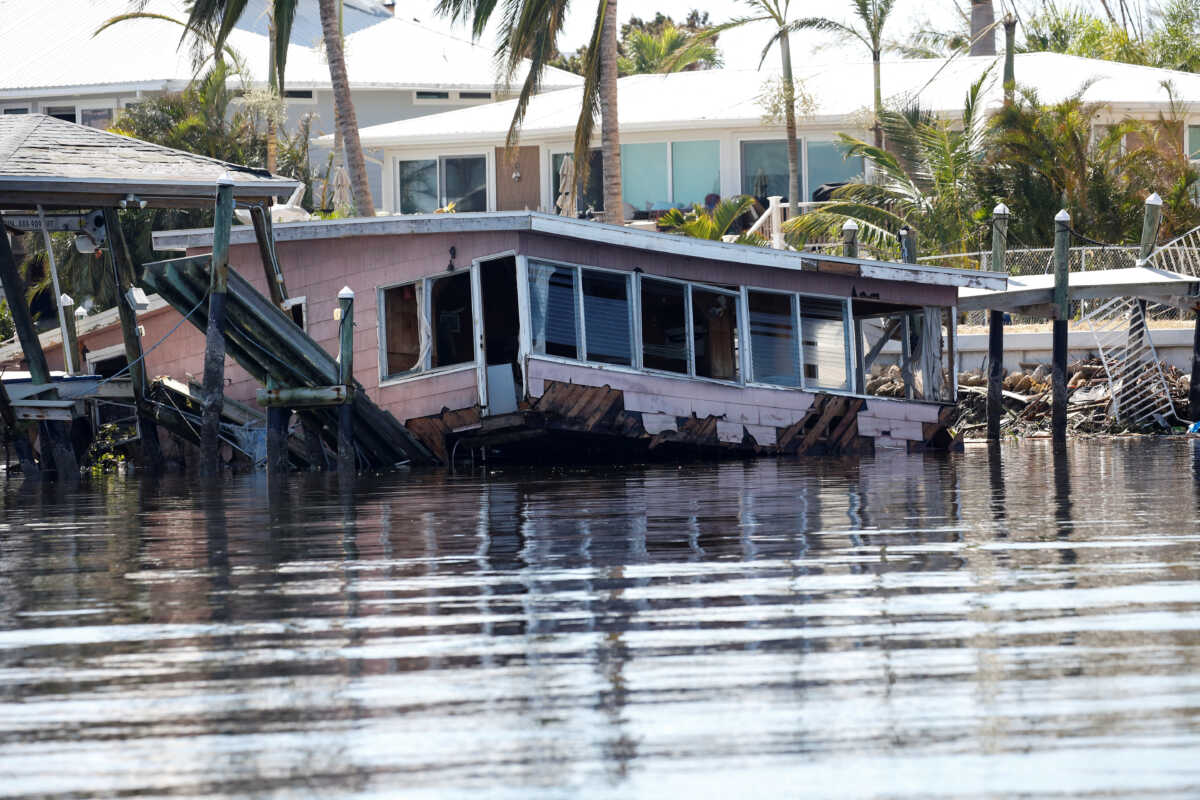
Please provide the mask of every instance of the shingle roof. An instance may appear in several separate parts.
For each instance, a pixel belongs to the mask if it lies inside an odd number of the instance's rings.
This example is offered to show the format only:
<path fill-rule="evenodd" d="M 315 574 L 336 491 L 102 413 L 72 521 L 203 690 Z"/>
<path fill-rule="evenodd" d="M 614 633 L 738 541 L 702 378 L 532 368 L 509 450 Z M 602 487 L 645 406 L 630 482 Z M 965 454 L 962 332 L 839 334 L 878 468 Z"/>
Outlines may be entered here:
<path fill-rule="evenodd" d="M 710 70 L 661 75 L 636 75 L 620 79 L 618 95 L 619 122 L 622 133 L 683 128 L 760 128 L 765 111 L 759 97 L 772 73 L 746 70 Z M 1044 102 L 1068 97 L 1091 79 L 1084 99 L 1126 108 L 1166 109 L 1168 97 L 1160 82 L 1170 79 L 1181 99 L 1200 98 L 1200 75 L 1051 53 L 1017 54 L 1016 75 L 1019 84 L 1036 89 Z M 895 102 L 918 100 L 922 108 L 940 113 L 959 114 L 969 86 L 991 67 L 982 106 L 995 108 L 1002 100 L 1000 59 L 992 57 L 965 57 L 947 63 L 943 60 L 901 60 L 884 62 L 882 86 L 885 99 Z M 412 144 L 502 142 L 512 119 L 514 100 L 366 127 L 359 133 L 364 147 Z M 795 66 L 795 74 L 815 108 L 804 120 L 805 125 L 845 125 L 855 122 L 872 104 L 873 82 L 870 62 L 819 64 L 809 62 Z M 580 107 L 580 89 L 568 89 L 536 95 L 529 103 L 521 136 L 527 142 L 572 136 Z"/>
<path fill-rule="evenodd" d="M 0 116 L 0 208 L 27 208 L 36 203 L 71 206 L 111 204 L 130 193 L 156 207 L 183 207 L 211 205 L 218 179 L 227 176 L 235 182 L 235 197 L 258 198 L 289 194 L 298 184 L 294 180 L 252 169 L 68 122 L 40 114 Z"/>

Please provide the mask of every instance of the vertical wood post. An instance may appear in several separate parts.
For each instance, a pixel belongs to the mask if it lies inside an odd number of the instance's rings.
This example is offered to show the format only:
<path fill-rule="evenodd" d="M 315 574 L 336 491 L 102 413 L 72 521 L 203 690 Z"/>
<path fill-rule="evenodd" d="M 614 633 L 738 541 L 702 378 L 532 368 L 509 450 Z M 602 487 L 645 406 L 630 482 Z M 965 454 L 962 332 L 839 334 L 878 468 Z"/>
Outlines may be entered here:
<path fill-rule="evenodd" d="M 63 343 L 64 357 L 64 363 L 68 365 L 67 372 L 73 375 L 83 373 L 83 362 L 80 351 L 77 333 L 77 311 L 83 311 L 75 308 L 74 299 L 64 292 L 58 299 L 64 325 L 64 339 Z"/>
<path fill-rule="evenodd" d="M 281 268 L 279 264 L 268 210 L 261 205 L 254 205 L 249 209 L 263 266 L 269 295 L 274 305 L 281 306 L 288 297 Z"/>
<path fill-rule="evenodd" d="M 59 279 L 56 260 L 53 249 L 52 240 L 45 220 L 44 211 L 40 203 L 37 208 L 40 225 L 47 262 L 51 274 L 52 284 L 56 298 L 63 296 Z M 56 310 L 58 315 L 60 330 L 62 334 L 64 345 L 63 355 L 64 361 L 64 371 L 68 374 L 77 374 L 77 363 L 73 361 L 73 353 L 66 348 L 65 344 L 67 337 L 67 311 L 58 303 Z"/>
<path fill-rule="evenodd" d="M 220 419 L 223 408 L 225 345 L 224 337 L 228 270 L 228 254 L 233 212 L 233 181 L 223 177 L 218 183 L 215 210 L 208 320 L 207 324 L 203 379 L 203 408 L 201 428 L 201 451 L 200 470 L 203 475 L 215 475 L 219 468 L 219 445 Z"/>
<path fill-rule="evenodd" d="M 267 431 L 266 435 L 267 455 L 266 466 L 269 482 L 287 474 L 289 464 L 287 424 L 291 414 L 290 409 L 272 405 L 267 407 Z M 267 384 L 268 389 L 276 388 L 275 381 L 268 377 Z"/>
<path fill-rule="evenodd" d="M 1006 106 L 1012 104 L 1015 93 L 1015 70 L 1014 66 L 1016 18 L 1010 11 L 1005 17 L 1003 22 L 1005 33 L 1005 57 L 1003 75 L 1004 102 Z"/>
<path fill-rule="evenodd" d="M 1054 249 L 1055 281 L 1053 299 L 1054 311 L 1052 349 L 1052 414 L 1051 419 L 1052 439 L 1056 442 L 1065 442 L 1067 425 L 1067 346 L 1069 307 L 1069 265 L 1070 215 L 1064 208 L 1055 217 L 1055 240 Z"/>
<path fill-rule="evenodd" d="M 843 242 L 843 255 L 847 257 L 857 258 L 859 252 L 857 238 L 859 227 L 853 220 L 847 219 L 843 224 L 841 230 Z"/>
<path fill-rule="evenodd" d="M 354 381 L 353 372 L 353 316 L 354 292 L 346 285 L 338 294 L 339 309 L 339 382 L 347 387 L 349 399 L 339 407 L 338 448 L 338 470 L 344 475 L 352 475 L 356 470 L 356 460 L 353 438 L 353 406 L 352 402 Z"/>
<path fill-rule="evenodd" d="M 143 357 L 143 352 L 135 310 L 131 304 L 129 294 L 135 283 L 135 269 L 125 240 L 116 209 L 104 208 L 103 213 L 108 244 L 106 250 L 113 272 L 117 293 L 117 306 L 135 406 L 135 412 L 141 437 L 144 458 L 151 470 L 158 471 L 163 463 L 156 422 L 152 414 L 148 412 L 145 395 L 148 385 Z"/>
<path fill-rule="evenodd" d="M 771 247 L 774 249 L 785 249 L 784 237 L 782 227 L 783 219 L 780 196 L 772 196 L 768 198 L 769 205 L 768 209 L 771 232 Z M 789 202 L 796 202 L 792 198 Z"/>
<path fill-rule="evenodd" d="M 905 225 L 899 231 L 901 247 L 901 259 L 904 263 L 913 264 L 917 263 L 916 237 L 914 232 L 909 226 Z"/>
<path fill-rule="evenodd" d="M 0 286 L 4 290 L 15 329 L 29 368 L 32 384 L 48 387 L 52 398 L 58 395 L 51 385 L 50 372 L 26 300 L 24 281 L 20 277 L 7 235 L 0 224 Z M 42 466 L 45 467 L 47 454 L 53 459 L 60 480 L 78 480 L 78 465 L 64 425 L 60 422 L 44 422 L 40 428 L 44 432 Z"/>
<path fill-rule="evenodd" d="M 1000 437 L 1000 426 L 1003 412 L 1002 403 L 1003 357 L 1004 352 L 1003 311 L 992 309 L 989 313 L 989 336 L 987 418 L 987 440 L 997 441 Z M 1001 202 L 993 210 L 991 272 L 1007 271 L 1006 262 L 1007 230 L 1010 214 L 1009 209 Z"/>
<path fill-rule="evenodd" d="M 1158 193 L 1152 193 L 1144 202 L 1144 217 L 1140 243 L 1138 261 L 1143 262 L 1149 257 L 1156 245 L 1162 210 L 1162 201 Z"/>

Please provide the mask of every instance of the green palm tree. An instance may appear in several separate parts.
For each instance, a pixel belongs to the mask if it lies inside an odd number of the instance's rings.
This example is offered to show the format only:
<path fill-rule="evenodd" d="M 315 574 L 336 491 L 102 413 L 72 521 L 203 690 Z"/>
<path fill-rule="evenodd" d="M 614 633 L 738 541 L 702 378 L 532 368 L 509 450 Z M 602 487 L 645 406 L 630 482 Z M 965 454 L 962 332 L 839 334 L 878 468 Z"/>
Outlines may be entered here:
<path fill-rule="evenodd" d="M 874 143 L 876 148 L 883 148 L 883 129 L 881 124 L 882 104 L 881 81 L 881 57 L 884 47 L 883 32 L 896 0 L 850 0 L 859 25 L 849 25 L 825 17 L 813 17 L 801 19 L 790 24 L 789 31 L 812 29 L 832 32 L 851 39 L 856 39 L 866 45 L 870 51 L 873 65 Z"/>
<path fill-rule="evenodd" d="M 988 71 L 968 89 L 960 121 L 953 123 L 916 108 L 882 112 L 879 123 L 889 142 L 888 150 L 840 133 L 839 137 L 848 157 L 861 156 L 872 160 L 875 173 L 872 182 L 853 182 L 834 190 L 832 201 L 819 209 L 783 224 L 790 243 L 799 246 L 811 240 L 833 239 L 848 218 L 858 223 L 860 240 L 869 247 L 894 252 L 899 248 L 899 230 L 906 226 L 932 247 L 944 252 L 965 252 L 980 227 L 978 212 L 985 198 L 981 188 L 988 137 L 988 127 L 978 100 Z"/>
<path fill-rule="evenodd" d="M 604 216 L 610 222 L 624 222 L 617 100 L 618 58 L 617 37 L 617 0 L 597 0 L 595 22 L 582 62 L 584 82 L 580 114 L 575 128 L 574 157 L 577 184 L 586 185 L 589 160 L 588 156 L 597 112 L 601 119 L 601 133 L 603 174 Z M 531 98 L 540 87 L 545 69 L 557 55 L 556 41 L 565 19 L 570 0 L 505 0 L 497 49 L 503 79 L 510 84 L 528 59 L 528 71 L 517 96 L 516 107 L 506 141 L 508 148 L 514 147 Z M 474 37 L 481 36 L 497 6 L 496 0 L 440 0 L 437 10 L 454 21 L 469 20 Z"/>
<path fill-rule="evenodd" d="M 668 231 L 685 235 L 694 238 L 722 241 L 736 221 L 753 208 L 755 199 L 749 196 L 740 196 L 732 199 L 723 200 L 710 211 L 702 206 L 696 204 L 691 211 L 685 212 L 678 209 L 671 209 L 659 218 L 658 225 Z M 735 243 L 767 247 L 768 241 L 757 233 L 749 236 L 742 234 L 736 238 Z"/>
<path fill-rule="evenodd" d="M 788 175 L 788 216 L 795 216 L 800 196 L 800 163 L 796 117 L 796 94 L 790 54 L 790 33 L 795 29 L 796 21 L 788 20 L 790 0 L 742 0 L 756 12 L 753 16 L 739 18 L 712 29 L 707 33 L 714 35 L 730 28 L 757 22 L 771 22 L 776 28 L 761 52 L 759 67 L 764 63 L 773 46 L 778 42 L 781 56 L 782 99 L 787 145 Z"/>
<path fill-rule="evenodd" d="M 703 34 L 692 34 L 667 21 L 658 33 L 637 29 L 631 30 L 623 43 L 627 54 L 619 59 L 620 74 L 667 73 L 683 71 L 694 65 L 708 65 L 719 67 L 722 63 L 720 52 L 710 36 Z"/>

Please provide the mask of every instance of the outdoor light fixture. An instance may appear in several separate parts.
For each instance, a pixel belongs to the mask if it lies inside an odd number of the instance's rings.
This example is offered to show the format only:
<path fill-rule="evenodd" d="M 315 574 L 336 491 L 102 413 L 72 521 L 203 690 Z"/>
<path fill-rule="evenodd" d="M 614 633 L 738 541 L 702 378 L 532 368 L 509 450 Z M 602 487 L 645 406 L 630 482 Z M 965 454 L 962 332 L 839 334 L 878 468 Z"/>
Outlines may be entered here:
<path fill-rule="evenodd" d="M 139 287 L 134 286 L 129 289 L 125 295 L 126 300 L 135 312 L 142 312 L 148 309 L 148 299 L 144 290 Z"/>

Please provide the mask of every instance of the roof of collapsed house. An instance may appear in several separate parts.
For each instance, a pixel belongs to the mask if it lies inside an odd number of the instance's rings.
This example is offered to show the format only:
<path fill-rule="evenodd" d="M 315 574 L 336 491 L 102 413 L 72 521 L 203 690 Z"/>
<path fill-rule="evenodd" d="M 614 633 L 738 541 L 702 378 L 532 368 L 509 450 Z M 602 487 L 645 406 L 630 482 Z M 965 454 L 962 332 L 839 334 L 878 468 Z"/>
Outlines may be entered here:
<path fill-rule="evenodd" d="M 0 209 L 33 209 L 39 204 L 47 208 L 115 207 L 130 194 L 152 207 L 211 207 L 215 200 L 217 182 L 223 179 L 233 180 L 235 198 L 260 201 L 275 196 L 288 196 L 299 184 L 295 180 L 250 168 L 122 136 L 40 114 L 0 115 Z"/>
<path fill-rule="evenodd" d="M 822 270 L 822 265 L 857 265 L 858 277 L 1003 291 L 1007 281 L 1006 273 L 939 267 L 773 249 L 713 241 L 527 211 L 396 216 L 283 224 L 273 227 L 277 242 L 368 236 L 382 236 L 433 233 L 498 232 L 502 231 L 529 232 L 654 252 L 728 262 L 732 264 L 792 270 Z M 210 247 L 213 241 L 211 228 L 154 232 L 153 243 L 158 251 Z M 230 244 L 248 244 L 255 241 L 250 227 L 234 227 Z"/>

